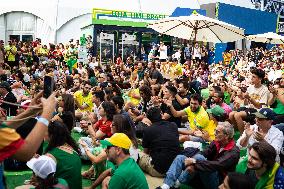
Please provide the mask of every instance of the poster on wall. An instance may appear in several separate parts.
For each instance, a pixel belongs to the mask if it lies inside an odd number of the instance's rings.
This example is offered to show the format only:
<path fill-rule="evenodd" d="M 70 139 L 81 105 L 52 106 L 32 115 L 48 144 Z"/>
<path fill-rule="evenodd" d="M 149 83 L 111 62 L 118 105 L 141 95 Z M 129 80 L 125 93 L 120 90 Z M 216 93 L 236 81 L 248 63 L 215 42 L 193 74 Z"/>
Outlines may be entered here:
<path fill-rule="evenodd" d="M 251 1 L 255 6 L 255 8 L 261 10 L 269 12 L 275 13 L 279 16 L 278 23 L 278 33 L 284 35 L 284 2 L 281 0 L 251 0 Z"/>
<path fill-rule="evenodd" d="M 87 57 L 88 55 L 86 45 L 82 45 L 84 46 L 80 46 L 78 52 L 78 62 L 83 62 L 83 63 L 85 66 L 88 62 L 88 57 Z"/>

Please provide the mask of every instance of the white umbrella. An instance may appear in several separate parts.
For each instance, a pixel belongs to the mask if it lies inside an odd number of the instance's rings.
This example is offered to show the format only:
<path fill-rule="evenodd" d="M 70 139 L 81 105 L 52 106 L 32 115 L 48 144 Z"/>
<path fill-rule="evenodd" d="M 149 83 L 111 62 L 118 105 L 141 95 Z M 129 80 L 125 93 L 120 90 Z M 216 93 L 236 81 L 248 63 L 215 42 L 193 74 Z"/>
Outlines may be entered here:
<path fill-rule="evenodd" d="M 148 27 L 153 29 L 159 33 L 169 35 L 175 37 L 196 41 L 201 41 L 217 43 L 231 42 L 239 40 L 244 38 L 244 30 L 233 25 L 211 18 L 198 14 L 195 10 L 190 16 L 170 17 L 165 18 L 154 22 L 148 25 Z"/>
<path fill-rule="evenodd" d="M 268 32 L 268 33 L 259 34 L 255 35 L 251 35 L 247 36 L 247 39 L 251 41 L 264 43 L 277 44 L 284 44 L 284 36 L 282 36 L 272 32 Z"/>

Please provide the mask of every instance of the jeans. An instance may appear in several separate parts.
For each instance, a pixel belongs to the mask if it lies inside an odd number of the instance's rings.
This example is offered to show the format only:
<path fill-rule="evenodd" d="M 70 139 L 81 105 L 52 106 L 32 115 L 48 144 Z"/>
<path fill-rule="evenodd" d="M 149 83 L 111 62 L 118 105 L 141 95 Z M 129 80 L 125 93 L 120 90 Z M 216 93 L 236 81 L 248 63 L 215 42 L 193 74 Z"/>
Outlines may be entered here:
<path fill-rule="evenodd" d="M 199 172 L 197 171 L 192 174 L 191 174 L 187 171 L 184 169 L 186 168 L 184 162 L 187 157 L 183 155 L 178 155 L 174 160 L 166 174 L 166 179 L 165 177 L 164 183 L 171 187 L 173 187 L 175 183 L 177 180 L 181 183 L 185 184 L 190 182 L 194 176 L 198 175 L 200 177 L 201 181 L 206 189 L 217 189 L 219 184 L 219 179 L 217 171 L 213 172 Z M 200 154 L 197 154 L 193 156 L 193 158 L 199 161 L 207 160 L 204 156 Z"/>
<path fill-rule="evenodd" d="M 4 175 L 3 164 L 4 163 L 0 162 L 0 189 L 4 189 L 5 188 L 4 185 L 4 181 L 3 178 L 4 180 Z"/>
<path fill-rule="evenodd" d="M 91 138 L 87 137 L 81 137 L 80 140 L 84 141 L 87 145 L 88 150 L 92 152 L 93 147 L 92 140 Z M 87 156 L 85 151 L 81 144 L 79 144 L 79 146 L 81 153 L 81 158 L 85 160 L 89 160 L 88 156 Z"/>

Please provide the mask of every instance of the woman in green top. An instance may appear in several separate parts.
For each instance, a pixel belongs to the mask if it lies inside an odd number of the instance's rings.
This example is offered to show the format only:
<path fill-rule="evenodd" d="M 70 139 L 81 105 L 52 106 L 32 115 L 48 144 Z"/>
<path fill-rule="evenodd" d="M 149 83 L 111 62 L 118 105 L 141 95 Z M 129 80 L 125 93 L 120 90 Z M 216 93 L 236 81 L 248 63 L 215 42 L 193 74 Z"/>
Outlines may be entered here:
<path fill-rule="evenodd" d="M 58 178 L 62 178 L 66 180 L 70 188 L 71 189 L 82 189 L 81 164 L 81 160 L 78 153 L 79 153 L 78 147 L 76 143 L 71 136 L 68 130 L 67 126 L 60 122 L 55 121 L 50 123 L 48 130 L 48 145 L 46 149 L 46 154 L 54 159 L 57 163 L 55 176 Z"/>

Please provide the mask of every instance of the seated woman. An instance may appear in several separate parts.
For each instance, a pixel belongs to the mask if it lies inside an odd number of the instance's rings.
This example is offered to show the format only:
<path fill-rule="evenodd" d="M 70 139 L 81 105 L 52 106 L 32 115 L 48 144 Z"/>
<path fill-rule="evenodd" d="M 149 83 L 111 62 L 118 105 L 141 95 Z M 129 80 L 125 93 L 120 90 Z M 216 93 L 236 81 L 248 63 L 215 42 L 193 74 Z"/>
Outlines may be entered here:
<path fill-rule="evenodd" d="M 93 166 L 88 170 L 83 173 L 82 172 L 82 176 L 86 178 L 90 178 L 94 176 L 96 179 L 105 170 L 114 166 L 111 162 L 107 160 L 107 155 L 105 151 L 101 146 L 94 148 L 89 148 L 87 144 L 83 141 L 81 139 L 80 143 L 85 151 L 88 158 L 92 162 Z M 112 134 L 117 133 L 123 133 L 127 135 L 129 137 L 133 144 L 130 149 L 130 155 L 136 162 L 138 159 L 138 144 L 133 127 L 130 126 L 128 119 L 124 116 L 120 114 L 116 114 L 113 118 L 111 130 Z M 100 153 L 97 152 L 100 151 Z"/>
<path fill-rule="evenodd" d="M 71 189 L 78 189 L 82 188 L 81 165 L 81 160 L 79 156 L 79 152 L 78 147 L 76 143 L 71 136 L 68 130 L 67 126 L 60 122 L 56 121 L 51 122 L 48 128 L 48 138 L 47 136 L 48 145 L 46 149 L 46 153 L 45 155 L 49 156 L 55 160 L 57 164 L 56 169 L 55 177 L 62 178 L 66 180 Z"/>
<path fill-rule="evenodd" d="M 58 97 L 58 106 L 57 113 L 52 119 L 52 121 L 60 121 L 64 123 L 68 128 L 68 129 L 71 134 L 71 131 L 75 125 L 75 107 L 74 98 L 72 95 L 68 94 L 64 94 Z"/>
<path fill-rule="evenodd" d="M 102 139 L 106 137 L 110 137 L 112 135 L 111 130 L 111 126 L 113 118 L 113 117 L 116 113 L 115 105 L 113 103 L 106 101 L 104 101 L 99 108 L 99 115 L 101 118 L 94 125 L 89 121 L 90 122 L 86 121 L 82 122 L 81 120 L 81 125 L 82 129 L 87 129 L 86 131 L 89 135 L 91 137 L 82 137 L 81 136 L 80 141 L 84 141 L 88 146 L 88 147 L 93 148 L 96 141 Z M 81 153 L 81 157 L 84 159 L 88 159 L 86 155 L 84 150 L 81 145 L 79 145 Z"/>
<path fill-rule="evenodd" d="M 44 155 L 43 155 L 36 158 L 32 158 L 31 160 L 27 162 L 27 166 L 31 169 L 33 170 L 35 178 L 35 186 L 30 184 L 19 186 L 15 188 L 17 189 L 47 189 L 45 188 L 54 189 L 69 189 L 68 183 L 64 179 L 56 177 L 55 178 L 56 168 L 56 163 L 51 157 Z"/>

